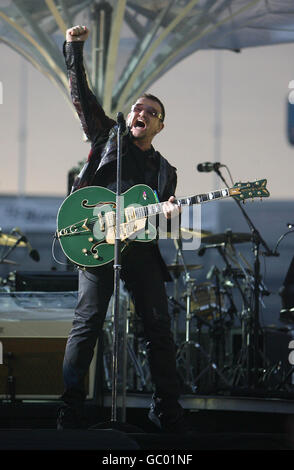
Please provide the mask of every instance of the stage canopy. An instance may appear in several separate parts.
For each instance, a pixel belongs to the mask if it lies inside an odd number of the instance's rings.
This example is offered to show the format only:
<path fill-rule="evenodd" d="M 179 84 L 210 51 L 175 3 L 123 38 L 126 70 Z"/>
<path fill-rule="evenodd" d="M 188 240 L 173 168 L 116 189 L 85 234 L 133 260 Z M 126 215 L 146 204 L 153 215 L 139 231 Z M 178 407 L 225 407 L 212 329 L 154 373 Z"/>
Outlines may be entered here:
<path fill-rule="evenodd" d="M 91 35 L 86 44 L 85 59 L 86 68 L 90 85 L 101 101 L 107 113 L 114 115 L 119 111 L 125 112 L 140 93 L 144 92 L 155 81 L 180 61 L 199 50 L 221 49 L 239 52 L 244 48 L 294 42 L 294 0 L 143 0 L 115 0 L 103 1 L 81 0 L 2 0 L 0 8 L 0 40 L 20 54 L 58 86 L 68 98 L 68 86 L 62 51 L 62 46 L 67 28 L 77 24 L 86 24 L 91 30 Z"/>

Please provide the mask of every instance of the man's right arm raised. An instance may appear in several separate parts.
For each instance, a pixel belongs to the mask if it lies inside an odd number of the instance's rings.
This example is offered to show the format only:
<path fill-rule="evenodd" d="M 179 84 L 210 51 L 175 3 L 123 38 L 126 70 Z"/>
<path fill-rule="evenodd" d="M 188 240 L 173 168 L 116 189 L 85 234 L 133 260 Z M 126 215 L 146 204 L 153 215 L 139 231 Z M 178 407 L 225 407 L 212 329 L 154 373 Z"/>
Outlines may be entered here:
<path fill-rule="evenodd" d="M 116 122 L 108 117 L 105 113 L 102 107 L 89 87 L 83 62 L 83 52 L 84 44 L 89 35 L 89 30 L 84 26 L 74 26 L 66 31 L 66 40 L 63 51 L 67 68 L 71 98 L 81 122 L 82 127 L 88 139 L 92 142 L 98 137 L 108 131 Z"/>

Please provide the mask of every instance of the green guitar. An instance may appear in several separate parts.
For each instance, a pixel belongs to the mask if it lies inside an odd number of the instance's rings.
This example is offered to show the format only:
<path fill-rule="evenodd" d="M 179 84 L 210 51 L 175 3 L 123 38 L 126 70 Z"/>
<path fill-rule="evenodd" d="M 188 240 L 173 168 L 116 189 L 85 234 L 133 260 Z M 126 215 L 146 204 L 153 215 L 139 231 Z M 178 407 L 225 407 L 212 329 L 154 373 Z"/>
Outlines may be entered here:
<path fill-rule="evenodd" d="M 103 187 L 91 186 L 75 191 L 65 199 L 59 209 L 57 217 L 57 230 L 56 235 L 67 258 L 77 265 L 88 267 L 100 266 L 110 262 L 114 259 L 114 249 L 116 234 L 115 226 L 116 218 L 116 193 Z M 119 233 L 123 250 L 129 241 L 150 242 L 156 238 L 157 231 L 150 221 L 150 217 L 163 213 L 163 203 L 159 203 L 152 189 L 148 186 L 140 184 L 134 186 L 121 195 L 121 221 Z M 266 187 L 267 180 L 263 179 L 252 183 L 236 183 L 233 187 L 181 199 L 175 201 L 179 206 L 199 204 L 232 196 L 240 201 L 257 197 L 269 197 L 269 193 Z"/>

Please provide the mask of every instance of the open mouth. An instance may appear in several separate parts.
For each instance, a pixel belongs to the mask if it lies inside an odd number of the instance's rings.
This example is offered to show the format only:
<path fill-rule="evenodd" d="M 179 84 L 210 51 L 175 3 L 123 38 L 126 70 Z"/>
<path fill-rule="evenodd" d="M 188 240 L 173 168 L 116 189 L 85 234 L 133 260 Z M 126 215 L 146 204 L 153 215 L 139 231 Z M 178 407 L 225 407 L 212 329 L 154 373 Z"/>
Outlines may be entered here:
<path fill-rule="evenodd" d="M 143 121 L 139 119 L 138 118 L 135 122 L 133 127 L 137 129 L 140 128 L 144 129 L 146 127 L 146 123 Z"/>

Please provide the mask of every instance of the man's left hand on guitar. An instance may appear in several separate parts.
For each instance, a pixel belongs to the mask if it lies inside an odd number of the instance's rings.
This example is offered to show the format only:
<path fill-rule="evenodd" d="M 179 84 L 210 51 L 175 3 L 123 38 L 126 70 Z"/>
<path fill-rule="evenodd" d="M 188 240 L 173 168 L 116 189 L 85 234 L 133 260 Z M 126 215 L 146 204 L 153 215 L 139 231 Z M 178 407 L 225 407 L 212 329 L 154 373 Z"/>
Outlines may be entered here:
<path fill-rule="evenodd" d="M 173 196 L 172 196 L 162 205 L 164 214 L 167 219 L 170 219 L 179 215 L 180 211 L 180 207 L 176 204 L 174 204 L 174 201 L 177 199 Z"/>

